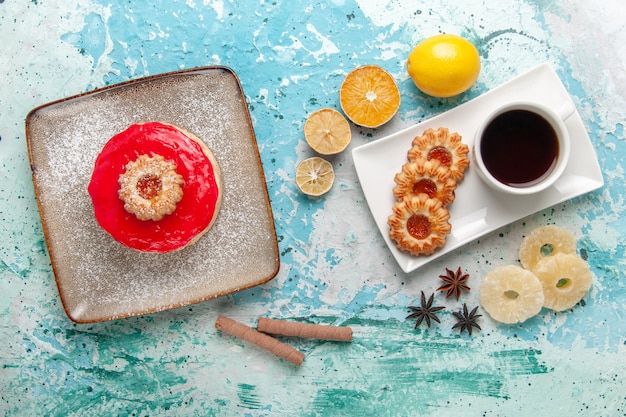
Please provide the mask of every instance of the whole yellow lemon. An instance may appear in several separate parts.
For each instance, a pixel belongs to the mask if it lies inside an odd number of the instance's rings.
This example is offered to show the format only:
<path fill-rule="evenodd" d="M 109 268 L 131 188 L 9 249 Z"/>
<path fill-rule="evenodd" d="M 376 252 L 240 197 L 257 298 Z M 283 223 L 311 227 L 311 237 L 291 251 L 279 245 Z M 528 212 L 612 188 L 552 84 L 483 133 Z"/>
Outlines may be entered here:
<path fill-rule="evenodd" d="M 426 94 L 442 98 L 455 96 L 467 90 L 477 80 L 480 70 L 480 58 L 476 47 L 465 38 L 450 34 L 442 34 L 427 38 L 419 43 L 410 54 L 407 61 L 407 69 L 408 73 L 418 88 Z"/>

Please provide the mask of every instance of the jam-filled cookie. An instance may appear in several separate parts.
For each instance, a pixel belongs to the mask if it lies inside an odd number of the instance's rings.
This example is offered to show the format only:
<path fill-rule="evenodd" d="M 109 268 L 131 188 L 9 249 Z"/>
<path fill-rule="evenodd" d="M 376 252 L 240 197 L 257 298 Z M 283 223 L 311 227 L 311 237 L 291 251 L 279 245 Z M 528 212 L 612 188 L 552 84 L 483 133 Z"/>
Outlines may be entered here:
<path fill-rule="evenodd" d="M 457 133 L 450 133 L 448 129 L 443 127 L 436 130 L 432 129 L 428 129 L 420 136 L 415 137 L 412 142 L 412 146 L 407 155 L 408 161 L 414 161 L 418 159 L 423 159 L 430 160 L 435 159 L 439 160 L 442 165 L 448 167 L 451 172 L 451 177 L 457 182 L 461 181 L 464 176 L 464 171 L 468 168 L 470 163 L 467 157 L 469 151 L 469 147 L 461 141 L 461 136 Z"/>
<path fill-rule="evenodd" d="M 451 226 L 448 220 L 450 216 L 448 211 L 438 199 L 429 198 L 427 194 L 421 193 L 416 196 L 407 196 L 395 203 L 392 208 L 392 214 L 388 217 L 389 233 L 391 239 L 395 241 L 400 250 L 406 251 L 415 256 L 432 254 L 438 248 L 444 245 L 446 241 L 446 236 L 451 232 Z"/>
<path fill-rule="evenodd" d="M 170 124 L 158 122 L 146 122 L 132 125 L 114 136 L 106 143 L 96 160 L 88 190 L 92 200 L 96 219 L 101 227 L 120 243 L 137 251 L 166 253 L 183 248 L 194 243 L 212 227 L 221 206 L 222 190 L 220 170 L 214 155 L 202 141 L 194 135 Z"/>
<path fill-rule="evenodd" d="M 137 159 L 128 163 L 125 168 L 125 172 L 119 176 L 118 181 L 120 188 L 117 195 L 124 203 L 124 207 L 127 212 L 134 214 L 140 220 L 151 220 L 156 221 L 160 220 L 165 216 L 173 213 L 176 208 L 176 204 L 183 198 L 182 186 L 184 182 L 183 177 L 176 172 L 177 165 L 171 161 L 167 161 L 160 155 L 151 156 L 141 154 Z"/>
<path fill-rule="evenodd" d="M 454 200 L 455 196 L 456 181 L 451 178 L 450 170 L 435 159 L 432 160 L 418 159 L 412 162 L 408 162 L 403 165 L 401 172 L 395 175 L 394 181 L 396 185 L 392 191 L 396 199 L 400 200 L 409 195 L 416 195 L 420 193 L 425 193 L 431 198 L 435 198 L 441 201 L 444 207 L 450 204 Z"/>

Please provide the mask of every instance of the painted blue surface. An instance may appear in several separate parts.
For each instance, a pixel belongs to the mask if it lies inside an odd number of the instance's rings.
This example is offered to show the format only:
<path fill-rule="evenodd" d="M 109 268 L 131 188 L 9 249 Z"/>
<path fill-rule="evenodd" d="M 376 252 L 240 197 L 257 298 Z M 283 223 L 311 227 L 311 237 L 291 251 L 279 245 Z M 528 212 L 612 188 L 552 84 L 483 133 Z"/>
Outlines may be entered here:
<path fill-rule="evenodd" d="M 415 6 L 405 2 L 336 1 L 325 4 L 302 2 L 159 1 L 155 2 L 52 1 L 0 2 L 2 89 L 0 93 L 0 289 L 4 295 L 0 302 L 0 414 L 7 415 L 393 415 L 626 415 L 626 348 L 623 201 L 624 118 L 624 79 L 611 74 L 625 58 L 610 47 L 620 25 L 600 19 L 625 10 L 615 2 L 604 6 L 602 15 L 575 2 L 540 2 L 513 0 L 487 5 L 480 1 L 428 2 Z M 30 176 L 23 124 L 27 111 L 46 102 L 135 78 L 204 65 L 231 66 L 241 81 L 253 120 L 274 213 L 282 265 L 280 274 L 268 284 L 215 300 L 154 315 L 82 326 L 69 321 L 63 311 L 49 263 Z M 301 131 L 308 113 L 322 107 L 339 108 L 338 91 L 345 74 L 361 64 L 378 64 L 395 76 L 402 94 L 401 110 L 391 123 L 377 130 L 355 128 L 352 147 L 378 139 L 465 102 L 545 61 L 552 64 L 572 96 L 587 127 L 605 177 L 605 187 L 512 224 L 410 274 L 404 274 L 391 257 L 370 216 L 348 151 L 332 158 L 338 179 L 331 193 L 316 200 L 300 195 L 292 178 L 296 163 L 311 154 Z M 523 235 L 537 226 L 552 222 L 572 230 L 594 273 L 594 286 L 582 304 L 564 314 L 543 313 L 520 325 L 500 325 L 483 316 L 481 331 L 471 337 L 452 331 L 453 313 L 462 305 L 438 296 L 437 303 L 445 306 L 440 326 L 413 328 L 414 322 L 405 320 L 408 305 L 419 303 L 420 290 L 434 292 L 445 267 L 463 266 L 471 275 L 472 289 L 493 266 L 517 262 L 517 248 Z M 451 99 L 432 99 L 419 92 L 405 73 L 404 62 L 409 51 L 421 37 L 452 31 L 468 38 L 478 47 L 483 65 L 481 76 L 470 91 Z M 354 327 L 356 340 L 350 344 L 284 339 L 307 355 L 304 365 L 297 369 L 245 343 L 219 334 L 213 327 L 217 314 L 226 314 L 254 327 L 258 315 Z M 464 301 L 476 305 L 478 293 L 475 289 Z"/>

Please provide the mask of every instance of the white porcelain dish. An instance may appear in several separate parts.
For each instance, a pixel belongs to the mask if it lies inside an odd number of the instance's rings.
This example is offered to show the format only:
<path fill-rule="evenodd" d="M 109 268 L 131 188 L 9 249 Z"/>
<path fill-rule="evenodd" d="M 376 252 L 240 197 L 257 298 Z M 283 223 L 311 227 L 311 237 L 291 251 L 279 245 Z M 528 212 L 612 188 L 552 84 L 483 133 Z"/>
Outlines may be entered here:
<path fill-rule="evenodd" d="M 420 135 L 428 128 L 446 127 L 452 132 L 458 132 L 470 149 L 473 145 L 475 133 L 482 120 L 495 108 L 507 101 L 533 101 L 557 110 L 566 104 L 572 105 L 570 96 L 552 67 L 545 63 L 486 93 L 445 113 L 386 137 L 356 148 L 352 152 L 355 168 L 370 210 L 381 233 L 394 257 L 403 271 L 408 273 L 449 252 L 477 238 L 538 211 L 602 187 L 604 182 L 592 143 L 578 112 L 567 119 L 566 125 L 571 137 L 571 152 L 568 164 L 563 174 L 553 186 L 535 195 L 527 196 L 514 196 L 491 189 L 479 177 L 475 168 L 470 165 L 463 180 L 457 187 L 455 200 L 450 207 L 452 230 L 444 247 L 430 256 L 414 256 L 399 250 L 389 237 L 387 221 L 394 199 L 392 192 L 395 175 L 406 161 L 406 156 L 414 137 Z"/>

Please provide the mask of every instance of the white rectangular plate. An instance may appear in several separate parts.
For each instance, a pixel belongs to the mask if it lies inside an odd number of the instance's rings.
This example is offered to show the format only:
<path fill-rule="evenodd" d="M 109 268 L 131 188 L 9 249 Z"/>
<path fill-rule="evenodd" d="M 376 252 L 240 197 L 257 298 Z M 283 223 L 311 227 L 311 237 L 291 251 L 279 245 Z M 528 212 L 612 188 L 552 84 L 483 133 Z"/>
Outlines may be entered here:
<path fill-rule="evenodd" d="M 571 137 L 572 147 L 569 163 L 562 177 L 550 188 L 534 196 L 512 196 L 493 190 L 483 183 L 471 165 L 456 191 L 456 198 L 449 208 L 452 230 L 445 245 L 430 256 L 414 256 L 399 250 L 389 236 L 387 220 L 394 202 L 392 190 L 395 185 L 394 177 L 405 163 L 413 138 L 420 135 L 428 128 L 446 127 L 452 132 L 458 132 L 468 146 L 472 148 L 476 130 L 481 121 L 497 106 L 508 101 L 524 100 L 537 102 L 557 110 L 571 99 L 567 91 L 550 65 L 545 63 L 458 107 L 404 130 L 354 149 L 352 153 L 356 171 L 368 204 L 377 225 L 390 250 L 403 271 L 408 273 L 445 254 L 481 236 L 538 211 L 604 186 L 603 177 L 592 144 L 578 112 L 567 119 L 566 124 Z"/>

